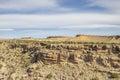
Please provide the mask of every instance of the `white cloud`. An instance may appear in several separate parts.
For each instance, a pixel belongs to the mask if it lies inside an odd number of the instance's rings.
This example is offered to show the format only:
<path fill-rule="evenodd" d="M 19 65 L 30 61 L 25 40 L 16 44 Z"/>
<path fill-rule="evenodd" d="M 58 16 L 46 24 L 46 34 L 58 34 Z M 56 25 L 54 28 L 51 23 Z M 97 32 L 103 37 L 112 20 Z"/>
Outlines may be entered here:
<path fill-rule="evenodd" d="M 3 13 L 5 9 L 6 11 L 9 10 L 8 13 L 11 11 L 13 11 L 13 13 L 17 11 L 20 13 L 24 12 L 23 13 L 31 11 L 29 12 L 32 12 L 33 10 L 33 14 L 35 9 L 36 14 L 38 11 L 38 13 L 41 12 L 66 12 L 74 10 L 72 8 L 68 8 L 61 6 L 60 5 L 58 1 L 59 0 L 11 0 L 5 1 L 7 0 L 3 1 L 0 1 L 0 9 L 3 10 Z"/>
<path fill-rule="evenodd" d="M 1 28 L 0 31 L 13 31 L 15 29 L 7 29 Z"/>
<path fill-rule="evenodd" d="M 116 25 L 110 24 L 112 25 L 108 24 L 104 24 L 100 23 L 102 24 L 85 24 L 79 25 L 67 26 L 63 26 L 63 27 L 71 29 L 70 28 L 72 29 L 75 28 L 94 28 L 92 29 L 97 28 L 119 28 L 120 25 Z"/>
<path fill-rule="evenodd" d="M 19 11 L 19 13 L 22 12 L 20 13 L 24 12 L 22 13 L 26 12 L 24 11 L 28 12 L 26 11 L 30 12 L 28 11 L 32 12 L 34 9 L 37 13 L 38 12 L 42 10 L 44 13 L 44 11 L 47 12 L 46 10 L 50 10 L 48 12 L 50 11 L 54 13 L 54 12 L 58 11 L 56 12 L 66 12 L 79 10 L 78 11 L 80 10 L 81 11 L 83 10 L 82 7 L 76 7 L 76 8 L 72 6 L 70 7 L 64 7 L 67 5 L 71 6 L 69 4 L 63 5 L 61 4 L 64 3 L 64 0 L 62 0 L 62 3 L 60 3 L 60 0 L 4 0 L 0 1 L 0 9 L 3 10 L 3 13 L 5 9 L 6 11 L 9 10 L 8 12 L 13 11 L 14 14 L 14 11 Z M 120 5 L 120 0 L 86 0 L 85 3 L 87 1 L 89 2 L 82 5 L 85 7 L 86 7 L 98 6 L 108 9 L 108 11 L 115 13 L 116 11 L 116 13 L 120 13 L 120 7 L 119 3 Z M 74 6 L 77 4 L 73 3 Z M 85 1 L 83 1 L 80 3 L 84 2 Z M 78 2 L 80 2 L 79 0 Z M 87 11 L 86 9 L 85 11 Z M 91 11 L 90 9 L 89 11 Z"/>
<path fill-rule="evenodd" d="M 0 27 L 1 29 L 8 28 L 49 28 L 53 27 L 62 28 L 75 28 L 73 27 L 80 28 L 88 28 L 105 27 L 119 27 L 120 19 L 120 15 L 118 14 L 119 15 L 113 14 L 106 14 L 84 13 L 79 14 L 75 13 L 77 14 L 73 13 L 75 14 L 61 14 L 45 15 L 26 15 L 14 14 L 4 15 L 0 15 Z"/>
<path fill-rule="evenodd" d="M 1 9 L 12 10 L 25 10 L 29 9 L 27 10 L 32 9 L 37 9 L 44 8 L 42 9 L 47 8 L 53 8 L 58 6 L 58 4 L 56 0 L 8 0 L 6 1 L 7 0 L 0 2 L 0 7 Z"/>
<path fill-rule="evenodd" d="M 120 0 L 87 0 L 91 2 L 87 5 L 92 6 L 99 6 L 107 9 L 112 12 L 120 13 Z"/>

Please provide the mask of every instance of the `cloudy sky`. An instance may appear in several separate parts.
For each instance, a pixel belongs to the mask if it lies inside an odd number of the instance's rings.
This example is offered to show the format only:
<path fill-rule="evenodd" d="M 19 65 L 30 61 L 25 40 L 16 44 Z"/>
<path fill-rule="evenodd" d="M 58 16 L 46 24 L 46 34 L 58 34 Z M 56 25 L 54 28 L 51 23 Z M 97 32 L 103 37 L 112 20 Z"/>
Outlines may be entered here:
<path fill-rule="evenodd" d="M 35 37 L 35 38 L 51 36 L 58 36 L 62 35 L 67 36 L 74 36 L 77 34 L 84 34 L 103 35 L 120 35 L 120 0 L 0 0 L 0 38 L 11 38 L 30 37 Z"/>

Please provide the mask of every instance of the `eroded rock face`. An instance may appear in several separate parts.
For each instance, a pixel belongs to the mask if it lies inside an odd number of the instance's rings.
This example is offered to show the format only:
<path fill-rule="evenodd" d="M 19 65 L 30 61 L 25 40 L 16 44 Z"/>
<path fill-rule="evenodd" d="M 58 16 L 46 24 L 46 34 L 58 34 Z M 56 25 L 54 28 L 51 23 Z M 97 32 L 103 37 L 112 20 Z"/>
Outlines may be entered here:
<path fill-rule="evenodd" d="M 49 51 L 47 52 L 41 52 L 37 54 L 37 57 L 36 55 L 34 56 L 35 60 L 40 61 L 41 61 L 45 64 L 55 64 L 69 62 L 75 62 L 79 59 L 78 58 L 77 54 L 71 53 L 71 54 L 67 52 L 63 51 L 64 52 L 60 51 L 56 52 L 58 51 Z"/>
<path fill-rule="evenodd" d="M 33 55 L 33 59 L 32 57 L 31 62 L 34 63 L 40 61 L 44 63 L 45 64 L 56 64 L 70 62 L 75 63 L 79 63 L 80 60 L 81 62 L 81 60 L 87 63 L 96 64 L 106 67 L 110 67 L 119 68 L 120 62 L 120 45 L 116 45 L 112 44 L 109 45 L 105 44 L 49 44 L 42 42 L 38 43 L 33 43 L 23 44 L 19 44 L 19 45 L 15 43 L 10 46 L 10 48 L 14 49 L 19 48 L 21 49 L 22 53 L 26 53 L 29 52 Z M 117 57 L 118 58 L 113 59 L 112 55 L 116 55 Z"/>
<path fill-rule="evenodd" d="M 90 45 L 92 44 L 79 45 L 75 46 L 77 45 L 71 45 L 57 44 L 59 45 L 53 44 L 55 45 L 46 45 L 47 49 L 46 51 L 41 51 L 37 53 L 34 57 L 35 57 L 35 61 L 38 62 L 36 61 L 41 61 L 45 64 L 51 64 L 66 63 L 66 62 L 79 63 L 80 60 L 83 60 L 84 62 L 88 62 L 92 64 L 96 63 L 96 64 L 106 67 L 110 67 L 110 66 L 115 68 L 119 68 L 119 55 L 120 51 L 119 50 L 119 46 L 113 45 L 115 46 L 111 45 L 108 45 L 110 46 L 103 44 L 105 45 Z M 110 57 L 106 55 L 110 55 L 114 55 L 114 53 L 118 54 L 118 60 L 117 58 L 115 59 L 111 58 L 113 57 L 111 56 Z M 49 48 L 51 49 L 48 49 Z"/>
<path fill-rule="evenodd" d="M 81 50 L 81 49 L 94 51 L 98 51 L 99 52 L 100 51 L 104 53 L 104 52 L 107 53 L 109 52 L 107 51 L 114 53 L 119 53 L 120 51 L 120 46 L 114 45 L 110 45 L 100 44 L 102 45 L 95 44 L 91 45 L 93 44 L 85 44 L 81 45 L 77 44 L 50 44 L 52 45 L 47 45 L 45 46 L 49 49 L 56 50 L 60 50 L 64 49 L 69 50 Z"/>

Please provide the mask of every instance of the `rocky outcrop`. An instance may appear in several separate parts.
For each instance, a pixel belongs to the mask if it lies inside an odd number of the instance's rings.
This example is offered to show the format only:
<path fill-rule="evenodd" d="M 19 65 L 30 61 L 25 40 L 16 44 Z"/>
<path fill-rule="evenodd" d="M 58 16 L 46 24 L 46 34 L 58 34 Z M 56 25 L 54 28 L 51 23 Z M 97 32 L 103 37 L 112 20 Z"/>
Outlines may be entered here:
<path fill-rule="evenodd" d="M 15 44 L 17 43 L 11 44 L 9 45 L 11 49 L 15 49 L 20 48 L 22 53 L 24 53 L 24 54 L 28 52 L 31 54 L 29 55 L 34 55 L 32 59 L 31 60 L 32 63 L 40 61 L 44 63 L 45 64 L 55 64 L 71 62 L 74 63 L 79 63 L 80 60 L 81 62 L 81 60 L 85 62 L 94 63 L 107 67 L 111 67 L 110 66 L 115 68 L 119 68 L 119 64 L 120 64 L 119 60 L 120 52 L 120 45 L 108 44 L 61 44 L 63 43 L 59 44 L 49 44 L 42 42 L 38 43 L 34 43 L 22 44 Z M 118 58 L 114 59 L 109 55 L 118 56 L 116 57 Z M 111 57 L 108 57 L 109 56 Z"/>
<path fill-rule="evenodd" d="M 73 62 L 77 60 L 78 57 L 74 54 L 71 54 L 67 52 L 63 51 L 56 51 L 50 50 L 52 51 L 40 52 L 38 53 L 37 56 L 38 57 L 34 56 L 35 57 L 38 59 L 36 60 L 41 61 L 45 64 L 53 64 L 64 63 L 70 61 L 68 62 Z"/>
<path fill-rule="evenodd" d="M 87 44 L 81 45 L 69 44 L 71 45 L 65 44 L 52 44 L 48 45 L 43 45 L 46 46 L 47 50 L 40 51 L 36 54 L 35 55 L 35 60 L 40 61 L 41 61 L 45 64 L 54 64 L 65 63 L 69 62 L 76 63 L 78 64 L 81 60 L 85 62 L 88 62 L 92 64 L 96 64 L 106 67 L 110 67 L 119 68 L 120 63 L 120 59 L 119 56 L 120 52 L 119 48 L 120 49 L 119 45 L 111 45 L 99 44 L 101 45 L 95 44 Z M 113 57 L 115 56 L 117 56 L 114 60 Z M 112 54 L 113 56 L 111 56 Z"/>

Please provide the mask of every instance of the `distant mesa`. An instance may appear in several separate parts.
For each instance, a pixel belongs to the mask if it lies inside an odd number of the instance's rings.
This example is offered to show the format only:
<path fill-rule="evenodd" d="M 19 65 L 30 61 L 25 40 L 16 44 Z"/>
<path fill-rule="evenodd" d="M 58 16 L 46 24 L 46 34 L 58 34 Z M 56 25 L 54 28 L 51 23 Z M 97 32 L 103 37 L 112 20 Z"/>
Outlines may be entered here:
<path fill-rule="evenodd" d="M 89 37 L 111 37 L 120 38 L 120 35 L 108 36 L 96 35 L 87 35 L 83 34 L 79 34 L 75 36 L 78 37 L 84 36 Z"/>
<path fill-rule="evenodd" d="M 71 38 L 67 36 L 48 36 L 50 37 L 46 37 L 49 38 Z"/>
<path fill-rule="evenodd" d="M 96 42 L 102 43 L 100 42 L 105 43 L 120 43 L 120 35 L 111 35 L 113 36 L 105 35 L 91 35 L 79 34 L 73 37 L 69 36 L 49 36 L 45 38 L 40 38 L 26 37 L 20 38 L 23 40 L 37 40 L 42 41 L 42 40 L 46 41 L 50 40 L 51 41 L 64 41 L 77 42 L 93 42 L 98 43 Z"/>
<path fill-rule="evenodd" d="M 87 36 L 89 35 L 80 34 L 77 34 L 76 37 Z"/>
<path fill-rule="evenodd" d="M 107 36 L 95 35 L 87 35 L 83 34 L 79 34 L 75 36 L 78 37 L 84 37 L 82 36 L 87 37 L 109 37 L 111 36 Z"/>
<path fill-rule="evenodd" d="M 108 36 L 104 35 L 89 35 L 79 34 L 75 36 L 74 41 L 79 41 L 83 42 L 81 41 L 85 42 L 83 41 L 88 42 L 100 42 L 113 43 L 119 43 L 120 41 L 120 35 L 114 35 L 110 36 L 106 35 Z"/>
<path fill-rule="evenodd" d="M 35 39 L 32 37 L 22 37 L 24 38 L 20 38 L 23 39 Z"/>

